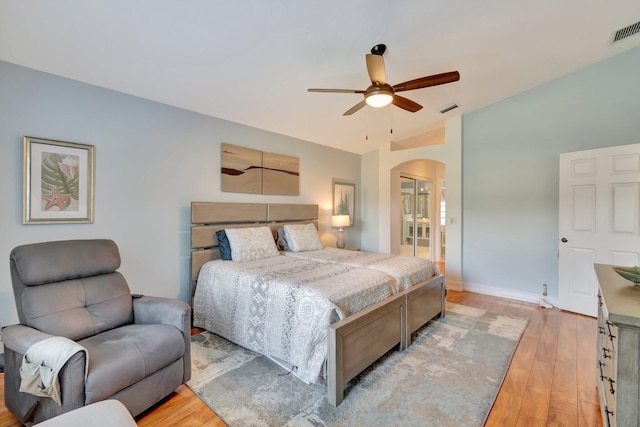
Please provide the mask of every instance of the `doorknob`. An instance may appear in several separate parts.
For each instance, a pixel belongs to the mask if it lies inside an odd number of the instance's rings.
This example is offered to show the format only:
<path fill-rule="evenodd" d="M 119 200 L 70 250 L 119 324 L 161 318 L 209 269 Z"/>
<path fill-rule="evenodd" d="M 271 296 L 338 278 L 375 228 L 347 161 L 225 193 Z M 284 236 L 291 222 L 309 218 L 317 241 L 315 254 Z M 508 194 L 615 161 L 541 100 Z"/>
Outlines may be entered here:
<path fill-rule="evenodd" d="M 561 237 L 561 242 L 566 243 L 568 242 L 568 239 L 564 237 L 562 239 Z"/>

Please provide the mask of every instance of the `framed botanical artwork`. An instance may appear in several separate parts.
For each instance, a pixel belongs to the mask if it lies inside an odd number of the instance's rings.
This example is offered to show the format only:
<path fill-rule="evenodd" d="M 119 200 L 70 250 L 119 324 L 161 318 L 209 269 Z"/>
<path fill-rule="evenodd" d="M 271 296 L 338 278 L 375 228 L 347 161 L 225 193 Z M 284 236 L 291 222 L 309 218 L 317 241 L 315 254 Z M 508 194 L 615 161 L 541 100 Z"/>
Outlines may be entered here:
<path fill-rule="evenodd" d="M 64 223 L 93 223 L 94 203 L 94 174 L 95 148 L 91 145 L 35 138 L 24 136 L 23 141 L 23 224 Z"/>
<path fill-rule="evenodd" d="M 355 184 L 337 182 L 333 182 L 333 215 L 349 215 L 350 219 L 350 225 L 353 226 L 355 218 Z"/>

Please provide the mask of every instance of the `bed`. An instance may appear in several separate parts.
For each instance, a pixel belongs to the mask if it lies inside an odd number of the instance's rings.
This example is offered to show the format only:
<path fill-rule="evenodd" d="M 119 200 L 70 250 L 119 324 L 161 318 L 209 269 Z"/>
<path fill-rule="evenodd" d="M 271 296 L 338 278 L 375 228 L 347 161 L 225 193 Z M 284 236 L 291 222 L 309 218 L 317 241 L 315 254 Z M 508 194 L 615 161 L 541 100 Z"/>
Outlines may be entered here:
<path fill-rule="evenodd" d="M 396 346 L 402 351 L 410 342 L 412 333 L 435 316 L 444 315 L 444 275 L 436 274 L 404 290 L 399 289 L 397 279 L 378 269 L 352 265 L 347 262 L 325 262 L 280 255 L 239 263 L 220 260 L 220 248 L 216 232 L 223 229 L 235 234 L 235 228 L 247 228 L 246 232 L 267 228 L 274 234 L 286 224 L 317 224 L 318 205 L 198 202 L 191 203 L 191 274 L 195 327 L 203 327 L 249 348 L 288 361 L 297 367 L 299 376 L 312 382 L 325 359 L 329 403 L 337 406 L 343 401 L 345 384 L 386 352 Z M 310 349 L 287 337 L 300 337 L 300 332 L 317 346 Z M 211 281 L 230 284 L 224 291 L 214 290 Z M 293 317 L 305 318 L 309 325 L 291 323 Z M 277 336 L 276 345 L 268 343 L 263 334 Z M 364 291 L 365 297 L 354 295 L 355 290 Z M 241 292 L 242 289 L 252 289 L 253 297 L 247 296 L 252 292 Z M 265 318 L 267 311 L 277 318 Z M 307 316 L 310 312 L 318 314 L 312 319 Z M 286 328 L 290 335 L 281 333 Z"/>
<path fill-rule="evenodd" d="M 327 354 L 327 337 L 329 326 L 333 323 L 396 294 L 394 281 L 384 273 L 336 264 L 323 264 L 279 255 L 274 257 L 239 263 L 217 260 L 205 264 L 200 271 L 194 301 L 194 325 L 215 333 L 241 346 L 281 360 L 295 367 L 294 373 L 308 384 L 317 382 Z"/>

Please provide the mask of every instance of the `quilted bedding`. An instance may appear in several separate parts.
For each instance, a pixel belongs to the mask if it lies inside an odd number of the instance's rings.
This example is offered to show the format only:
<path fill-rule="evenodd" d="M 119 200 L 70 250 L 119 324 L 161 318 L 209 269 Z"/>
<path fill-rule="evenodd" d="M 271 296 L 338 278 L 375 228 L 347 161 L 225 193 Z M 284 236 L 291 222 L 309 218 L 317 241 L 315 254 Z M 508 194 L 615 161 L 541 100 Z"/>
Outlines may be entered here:
<path fill-rule="evenodd" d="M 325 249 L 300 252 L 280 252 L 288 257 L 293 257 L 299 259 L 304 259 L 322 263 L 339 264 L 376 270 L 386 273 L 394 278 L 399 291 L 405 290 L 412 286 L 424 281 L 439 273 L 432 263 L 422 258 L 360 251 L 353 251 L 334 248 L 323 248 Z"/>
<path fill-rule="evenodd" d="M 358 268 L 342 264 L 332 264 L 281 256 L 239 263 L 228 261 L 210 261 L 201 268 L 194 297 L 194 326 L 206 329 L 242 346 L 261 353 L 282 359 L 296 367 L 296 374 L 305 381 L 312 383 L 317 381 L 327 354 L 327 329 L 331 323 L 374 304 L 396 293 L 395 279 L 377 270 Z"/>

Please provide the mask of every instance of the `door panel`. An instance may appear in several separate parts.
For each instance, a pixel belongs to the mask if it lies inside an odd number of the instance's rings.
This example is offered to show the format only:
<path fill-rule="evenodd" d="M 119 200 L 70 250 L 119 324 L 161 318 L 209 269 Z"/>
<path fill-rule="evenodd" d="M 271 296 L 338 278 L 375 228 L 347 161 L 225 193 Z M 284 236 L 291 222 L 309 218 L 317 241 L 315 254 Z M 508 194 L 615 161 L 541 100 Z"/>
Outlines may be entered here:
<path fill-rule="evenodd" d="M 584 266 L 593 266 L 595 259 L 595 251 L 591 249 L 581 248 L 571 248 L 571 269 L 572 273 L 571 278 L 571 292 L 576 295 L 590 297 L 593 295 L 595 287 L 595 274 L 593 270 L 594 269 L 584 268 Z"/>
<path fill-rule="evenodd" d="M 573 225 L 572 229 L 575 231 L 584 231 L 595 232 L 596 204 L 596 188 L 593 184 L 588 186 L 576 186 L 570 189 L 572 192 L 572 213 Z"/>
<path fill-rule="evenodd" d="M 638 183 L 626 183 L 622 184 L 612 184 L 612 214 L 613 224 L 612 231 L 618 233 L 626 233 L 637 234 L 638 230 L 638 205 L 639 187 Z"/>
<path fill-rule="evenodd" d="M 635 266 L 640 265 L 640 255 L 636 252 L 623 252 L 613 250 L 615 251 L 610 251 L 609 264 L 616 265 L 631 266 Z"/>
<path fill-rule="evenodd" d="M 433 216 L 433 209 L 431 200 L 432 196 L 432 185 L 431 181 L 414 178 L 400 175 L 400 188 L 402 212 L 402 220 L 400 236 L 401 242 L 400 241 L 401 254 L 420 257 L 428 260 L 432 260 L 431 229 L 431 219 Z"/>
<path fill-rule="evenodd" d="M 400 226 L 401 230 L 400 236 L 401 240 L 400 245 L 402 255 L 414 256 L 416 251 L 416 230 L 414 226 L 416 190 L 415 184 L 415 180 L 400 176 L 400 189 L 401 201 L 402 217 Z"/>

